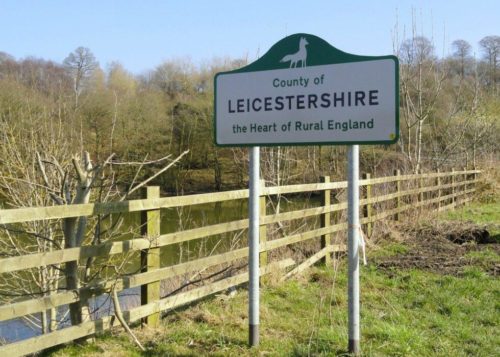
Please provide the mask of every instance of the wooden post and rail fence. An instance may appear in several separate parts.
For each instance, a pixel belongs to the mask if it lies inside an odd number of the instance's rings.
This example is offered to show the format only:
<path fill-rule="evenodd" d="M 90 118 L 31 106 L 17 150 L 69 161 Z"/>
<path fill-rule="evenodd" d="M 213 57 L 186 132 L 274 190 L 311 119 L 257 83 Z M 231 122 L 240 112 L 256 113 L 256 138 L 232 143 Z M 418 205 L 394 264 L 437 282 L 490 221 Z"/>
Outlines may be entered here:
<path fill-rule="evenodd" d="M 158 187 L 148 187 L 143 199 L 118 202 L 10 209 L 0 210 L 0 226 L 4 228 L 13 227 L 18 223 L 41 220 L 59 220 L 65 218 L 106 214 L 140 212 L 142 219 L 142 238 L 119 240 L 93 245 L 0 258 L 0 273 L 4 280 L 11 274 L 53 265 L 61 265 L 76 261 L 82 263 L 89 258 L 107 259 L 114 255 L 136 252 L 140 257 L 140 271 L 133 274 L 117 276 L 112 279 L 91 281 L 79 289 L 67 290 L 63 288 L 36 298 L 13 301 L 0 305 L 0 321 L 6 321 L 44 312 L 50 309 L 63 309 L 72 304 L 110 293 L 111 288 L 119 291 L 140 286 L 141 305 L 122 311 L 123 319 L 128 323 L 140 322 L 154 326 L 159 323 L 161 313 L 193 302 L 207 296 L 248 282 L 248 273 L 239 271 L 229 276 L 224 276 L 200 286 L 192 286 L 187 290 L 161 298 L 160 283 L 165 279 L 194 273 L 213 267 L 230 264 L 248 257 L 248 248 L 244 246 L 164 267 L 160 263 L 160 251 L 162 247 L 228 233 L 233 234 L 241 233 L 248 228 L 248 218 L 163 234 L 160 230 L 160 210 L 248 198 L 248 190 L 242 190 L 161 198 Z M 328 264 L 331 260 L 331 253 L 346 250 L 341 234 L 347 229 L 347 223 L 341 219 L 340 213 L 347 209 L 347 203 L 337 199 L 332 205 L 331 196 L 342 197 L 348 182 L 331 182 L 329 177 L 323 177 L 320 183 L 304 184 L 275 187 L 261 187 L 261 274 L 287 269 L 290 276 L 321 260 Z M 480 170 L 470 170 L 402 175 L 398 170 L 394 176 L 374 178 L 366 174 L 360 182 L 362 218 L 360 222 L 369 238 L 372 234 L 376 222 L 387 218 L 401 220 L 404 212 L 422 208 L 441 210 L 449 209 L 472 199 Z M 113 314 L 85 320 L 78 325 L 63 327 L 55 331 L 0 346 L 0 356 L 20 356 L 100 333 L 120 324 Z M 271 214 L 266 214 L 266 201 L 277 195 L 312 194 L 321 194 L 321 206 Z M 282 256 L 274 260 L 267 254 L 273 250 L 316 239 L 320 244 L 319 251 L 300 262 Z M 320 227 L 309 226 L 306 230 L 284 236 L 270 237 L 268 225 L 301 219 L 319 217 Z"/>

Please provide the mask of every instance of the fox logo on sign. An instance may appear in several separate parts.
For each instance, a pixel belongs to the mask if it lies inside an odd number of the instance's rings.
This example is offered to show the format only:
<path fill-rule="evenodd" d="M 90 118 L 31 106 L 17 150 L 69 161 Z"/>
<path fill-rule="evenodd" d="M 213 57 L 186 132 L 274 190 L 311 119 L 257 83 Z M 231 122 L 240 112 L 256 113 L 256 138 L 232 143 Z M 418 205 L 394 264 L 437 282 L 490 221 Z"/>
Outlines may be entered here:
<path fill-rule="evenodd" d="M 296 67 L 299 62 L 301 63 L 301 67 L 305 67 L 308 65 L 306 64 L 307 58 L 307 51 L 306 46 L 309 44 L 305 37 L 301 37 L 300 39 L 299 46 L 299 50 L 295 53 L 284 56 L 280 61 L 282 63 L 290 61 L 290 68 L 292 68 Z"/>

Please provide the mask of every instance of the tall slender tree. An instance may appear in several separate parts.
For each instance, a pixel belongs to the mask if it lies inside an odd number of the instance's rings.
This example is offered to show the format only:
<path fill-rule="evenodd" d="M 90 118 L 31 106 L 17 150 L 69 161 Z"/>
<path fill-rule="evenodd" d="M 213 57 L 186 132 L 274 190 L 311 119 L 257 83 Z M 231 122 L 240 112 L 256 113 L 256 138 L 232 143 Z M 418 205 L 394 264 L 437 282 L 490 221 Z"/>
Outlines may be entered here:
<path fill-rule="evenodd" d="M 499 81 L 499 73 L 498 68 L 500 64 L 500 36 L 487 36 L 482 39 L 478 42 L 483 52 L 484 57 L 488 64 L 488 72 L 489 76 L 488 85 L 495 87 Z"/>
<path fill-rule="evenodd" d="M 75 98 L 75 108 L 78 108 L 78 100 L 86 81 L 90 77 L 92 73 L 99 65 L 94 55 L 89 48 L 83 47 L 78 47 L 64 59 L 63 64 L 73 79 L 74 86 L 73 86 Z"/>
<path fill-rule="evenodd" d="M 458 61 L 460 77 L 464 78 L 467 69 L 472 61 L 471 53 L 472 49 L 471 45 L 467 41 L 460 39 L 453 41 L 452 45 L 453 53 L 453 58 Z"/>

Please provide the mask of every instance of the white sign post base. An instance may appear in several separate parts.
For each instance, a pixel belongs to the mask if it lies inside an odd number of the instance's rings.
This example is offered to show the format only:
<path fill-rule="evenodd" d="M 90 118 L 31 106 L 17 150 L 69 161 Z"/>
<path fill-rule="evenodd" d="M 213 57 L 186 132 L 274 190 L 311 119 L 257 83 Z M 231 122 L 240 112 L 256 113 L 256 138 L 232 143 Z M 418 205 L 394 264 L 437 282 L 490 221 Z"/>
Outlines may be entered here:
<path fill-rule="evenodd" d="M 349 353 L 357 355 L 360 353 L 360 308 L 359 300 L 360 296 L 359 281 L 359 236 L 360 232 L 359 217 L 359 145 L 352 145 L 348 147 L 348 253 L 347 251 L 348 259 L 348 338 L 349 336 L 348 349 Z"/>
<path fill-rule="evenodd" d="M 259 253 L 260 249 L 259 234 L 259 197 L 260 183 L 259 179 L 260 173 L 260 149 L 258 146 L 250 147 L 249 178 L 249 235 L 248 239 L 249 251 L 249 338 L 249 346 L 258 346 L 259 342 L 259 305 L 260 307 L 259 278 L 260 274 L 259 269 Z"/>

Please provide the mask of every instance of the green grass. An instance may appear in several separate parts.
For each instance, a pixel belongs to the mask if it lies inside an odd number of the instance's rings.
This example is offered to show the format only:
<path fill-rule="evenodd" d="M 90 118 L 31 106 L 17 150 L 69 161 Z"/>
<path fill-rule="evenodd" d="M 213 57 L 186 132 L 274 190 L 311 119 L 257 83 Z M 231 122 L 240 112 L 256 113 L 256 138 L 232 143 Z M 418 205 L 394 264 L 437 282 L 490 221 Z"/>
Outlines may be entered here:
<path fill-rule="evenodd" d="M 135 330 L 139 338 L 149 349 L 146 353 L 140 352 L 127 335 L 119 330 L 99 337 L 95 343 L 79 346 L 72 345 L 53 350 L 47 355 L 60 356 L 187 356 L 213 355 L 218 356 L 324 356 L 347 355 L 347 275 L 345 261 L 339 260 L 335 268 L 315 267 L 297 279 L 278 284 L 269 279 L 261 288 L 261 342 L 259 348 L 248 348 L 247 343 L 248 326 L 246 290 L 240 289 L 234 298 L 227 300 L 217 296 L 205 300 L 192 307 L 171 312 L 163 321 L 162 327 L 155 330 Z M 465 257 L 471 261 L 459 276 L 443 275 L 415 269 L 378 269 L 374 264 L 361 267 L 361 346 L 364 356 L 500 356 L 500 279 L 490 274 L 486 267 L 499 263 L 499 254 L 491 250 L 468 252 Z M 446 219 L 465 219 L 487 224 L 499 224 L 500 209 L 498 204 L 468 206 L 456 212 L 446 213 Z M 392 242 L 373 252 L 372 258 L 382 255 L 394 256 L 406 253 L 410 248 L 401 243 Z M 367 258 L 370 264 L 370 251 Z"/>
<path fill-rule="evenodd" d="M 370 256 L 375 258 L 382 257 L 386 258 L 401 255 L 409 252 L 410 248 L 406 244 L 402 242 L 388 242 L 384 244 L 379 246 L 378 246 L 376 250 L 370 252 Z"/>
<path fill-rule="evenodd" d="M 491 203 L 479 203 L 475 202 L 471 204 L 453 211 L 449 211 L 444 213 L 441 218 L 449 220 L 462 221 L 471 221 L 478 224 L 486 225 L 491 237 L 495 239 L 497 243 L 500 243 L 500 202 L 498 199 Z M 500 265 L 500 255 L 488 248 L 480 251 L 471 251 L 465 254 L 464 258 L 471 260 L 475 266 L 484 270 L 495 265 Z"/>
<path fill-rule="evenodd" d="M 441 217 L 449 220 L 470 221 L 480 224 L 491 225 L 491 235 L 496 236 L 500 235 L 500 202 L 493 203 L 488 203 L 484 204 L 480 203 L 473 203 L 464 207 L 462 207 L 456 210 L 443 213 Z"/>
<path fill-rule="evenodd" d="M 306 278 L 277 285 L 270 284 L 263 287 L 261 301 L 261 343 L 258 349 L 247 348 L 246 292 L 241 289 L 234 299 L 226 301 L 216 298 L 207 300 L 189 309 L 172 313 L 165 319 L 163 327 L 152 334 L 139 332 L 139 337 L 149 348 L 148 353 L 141 353 L 123 333 L 113 338 L 109 335 L 99 338 L 96 344 L 91 344 L 81 347 L 70 346 L 55 352 L 54 356 L 96 356 L 104 354 L 129 356 L 198 355 L 232 356 L 237 355 L 270 355 L 293 356 L 320 355 L 345 355 L 347 336 L 346 268 L 342 264 L 335 280 L 333 269 L 314 268 L 308 272 Z M 478 268 L 472 268 L 462 277 L 443 276 L 416 270 L 383 273 L 372 266 L 362 268 L 361 276 L 362 296 L 362 347 L 364 356 L 402 355 L 407 356 L 493 356 L 500 354 L 500 281 L 486 274 Z"/>
<path fill-rule="evenodd" d="M 250 356 L 259 355 L 300 356 L 313 355 L 346 355 L 347 332 L 346 269 L 342 262 L 335 278 L 334 269 L 314 268 L 303 278 L 277 285 L 270 284 L 263 287 L 261 301 L 261 343 L 258 349 L 247 348 L 247 298 L 244 290 L 240 290 L 235 298 L 225 301 L 215 297 L 188 309 L 172 313 L 165 319 L 163 327 L 153 332 L 139 333 L 139 337 L 149 348 L 148 353 L 141 353 L 123 333 L 116 337 L 107 336 L 98 339 L 97 343 L 80 347 L 70 346 L 55 352 L 54 356 L 95 356 L 105 354 L 129 356 L 190 355 Z M 367 356 L 469 356 L 492 356 L 500 354 L 500 281 L 482 271 L 480 267 L 471 267 L 462 277 L 442 276 L 419 270 L 381 272 L 374 267 L 362 267 L 361 277 L 362 297 L 362 353 Z"/>

